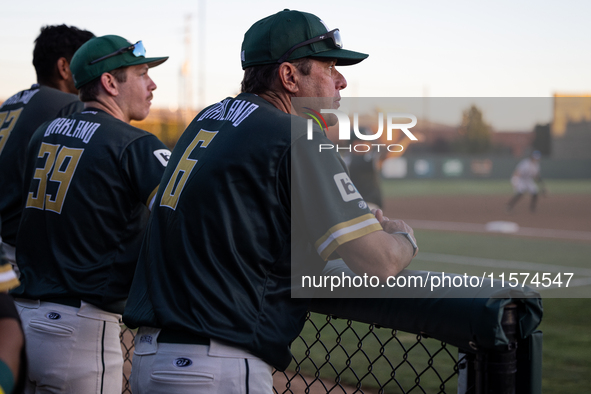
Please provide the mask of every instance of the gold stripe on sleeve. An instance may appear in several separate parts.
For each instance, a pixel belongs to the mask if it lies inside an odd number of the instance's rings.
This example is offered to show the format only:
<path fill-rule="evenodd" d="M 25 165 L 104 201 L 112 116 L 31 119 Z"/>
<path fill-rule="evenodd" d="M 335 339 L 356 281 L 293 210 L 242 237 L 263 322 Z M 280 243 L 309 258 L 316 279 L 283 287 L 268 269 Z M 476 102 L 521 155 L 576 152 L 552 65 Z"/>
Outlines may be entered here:
<path fill-rule="evenodd" d="M 10 264 L 4 264 L 0 266 L 0 292 L 5 292 L 11 289 L 18 287 L 20 283 L 17 277 Z"/>
<path fill-rule="evenodd" d="M 337 247 L 347 242 L 375 231 L 379 231 L 383 229 L 373 214 L 369 213 L 348 221 L 340 223 L 332 227 L 315 243 L 315 247 L 319 255 L 325 260 L 335 251 Z"/>

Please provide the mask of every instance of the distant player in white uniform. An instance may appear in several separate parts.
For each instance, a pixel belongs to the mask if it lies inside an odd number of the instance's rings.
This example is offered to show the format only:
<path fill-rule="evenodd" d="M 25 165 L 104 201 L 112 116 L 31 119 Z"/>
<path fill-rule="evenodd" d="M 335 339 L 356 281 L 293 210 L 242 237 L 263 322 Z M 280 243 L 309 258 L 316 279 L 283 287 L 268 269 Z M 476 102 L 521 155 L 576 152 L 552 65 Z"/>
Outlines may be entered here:
<path fill-rule="evenodd" d="M 541 153 L 538 151 L 533 151 L 530 156 L 519 162 L 511 178 L 511 183 L 513 188 L 514 194 L 507 206 L 508 211 L 512 210 L 516 203 L 520 200 L 524 193 L 528 193 L 531 194 L 530 206 L 530 211 L 534 212 L 536 208 L 538 195 L 540 192 L 545 193 L 545 189 L 540 174 L 540 165 Z M 542 188 L 538 187 L 538 183 Z"/>

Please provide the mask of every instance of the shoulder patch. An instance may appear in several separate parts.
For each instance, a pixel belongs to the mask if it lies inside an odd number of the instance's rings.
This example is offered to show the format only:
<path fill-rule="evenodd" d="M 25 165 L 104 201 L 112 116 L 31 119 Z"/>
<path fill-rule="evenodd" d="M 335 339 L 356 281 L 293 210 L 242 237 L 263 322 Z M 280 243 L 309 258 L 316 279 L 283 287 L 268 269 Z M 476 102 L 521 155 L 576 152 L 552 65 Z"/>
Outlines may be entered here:
<path fill-rule="evenodd" d="M 167 149 L 160 149 L 153 152 L 153 153 L 163 166 L 166 167 L 171 155 L 171 151 Z"/>
<path fill-rule="evenodd" d="M 339 191 L 342 197 L 345 202 L 351 201 L 357 199 L 361 199 L 362 197 L 353 184 L 348 175 L 344 172 L 334 175 L 334 180 Z"/>

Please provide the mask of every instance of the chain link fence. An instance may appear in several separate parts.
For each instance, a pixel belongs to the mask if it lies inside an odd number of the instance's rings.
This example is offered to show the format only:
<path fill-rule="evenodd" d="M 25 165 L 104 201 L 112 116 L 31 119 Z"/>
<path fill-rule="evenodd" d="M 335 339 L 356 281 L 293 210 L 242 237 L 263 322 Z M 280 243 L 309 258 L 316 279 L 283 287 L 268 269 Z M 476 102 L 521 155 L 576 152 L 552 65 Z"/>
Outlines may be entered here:
<path fill-rule="evenodd" d="M 293 360 L 286 372 L 274 371 L 274 392 L 278 394 L 289 393 L 299 394 L 336 393 L 456 393 L 458 389 L 458 375 L 461 368 L 466 367 L 462 359 L 458 359 L 458 349 L 434 339 L 349 320 L 339 319 L 321 314 L 309 313 L 304 328 L 292 345 Z M 121 338 L 124 360 L 123 393 L 131 393 L 128 381 L 132 363 L 134 331 L 123 328 Z"/>

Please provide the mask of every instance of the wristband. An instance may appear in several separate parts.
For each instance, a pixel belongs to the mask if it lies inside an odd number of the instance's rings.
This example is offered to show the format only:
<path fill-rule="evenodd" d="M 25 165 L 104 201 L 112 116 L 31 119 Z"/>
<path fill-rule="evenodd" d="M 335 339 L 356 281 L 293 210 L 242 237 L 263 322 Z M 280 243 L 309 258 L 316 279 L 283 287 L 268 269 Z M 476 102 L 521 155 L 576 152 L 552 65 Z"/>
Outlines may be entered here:
<path fill-rule="evenodd" d="M 408 232 L 404 232 L 400 231 L 398 232 L 394 232 L 394 234 L 399 234 L 404 235 L 406 239 L 410 242 L 413 248 L 413 252 L 412 256 L 414 257 L 416 254 L 418 247 L 416 243 L 412 237 Z"/>

